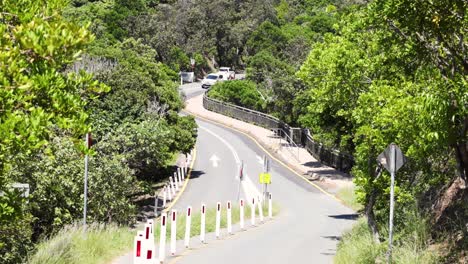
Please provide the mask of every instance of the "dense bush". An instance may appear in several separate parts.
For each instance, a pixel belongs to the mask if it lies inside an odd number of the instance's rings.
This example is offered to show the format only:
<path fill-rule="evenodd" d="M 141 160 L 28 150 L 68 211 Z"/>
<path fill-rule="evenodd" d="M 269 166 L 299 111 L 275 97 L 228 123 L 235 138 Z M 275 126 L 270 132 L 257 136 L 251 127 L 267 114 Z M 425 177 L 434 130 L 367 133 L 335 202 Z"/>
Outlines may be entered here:
<path fill-rule="evenodd" d="M 212 87 L 209 91 L 208 95 L 213 98 L 240 106 L 256 110 L 261 111 L 265 108 L 265 102 L 257 88 L 255 83 L 251 81 L 241 80 L 235 80 L 233 81 L 219 82 L 212 86 Z"/>
<path fill-rule="evenodd" d="M 167 169 L 176 153 L 187 152 L 195 145 L 196 125 L 193 118 L 179 116 L 178 112 L 183 106 L 177 88 L 177 73 L 156 60 L 157 54 L 153 48 L 129 37 L 126 24 L 130 18 L 146 11 L 146 5 L 155 5 L 150 1 L 74 1 L 66 8 L 67 1 L 54 0 L 45 5 L 39 1 L 4 1 L 0 18 L 3 22 L 0 26 L 0 81 L 4 111 L 0 112 L 0 135 L 0 190 L 5 194 L 0 196 L 0 263 L 18 263 L 30 252 L 34 251 L 33 243 L 53 235 L 64 226 L 82 219 L 83 201 L 84 152 L 89 154 L 88 222 L 99 222 L 129 224 L 135 220 L 136 207 L 133 201 L 136 195 L 154 191 L 148 187 L 167 174 Z M 7 186 L 14 181 L 30 184 L 30 195 L 26 200 Z M 83 135 L 91 130 L 95 143 L 90 151 L 81 146 Z M 65 8 L 66 20 L 60 15 Z M 181 57 L 174 51 L 174 58 Z M 85 46 L 88 51 L 83 55 Z M 92 35 L 89 28 L 97 35 Z"/>

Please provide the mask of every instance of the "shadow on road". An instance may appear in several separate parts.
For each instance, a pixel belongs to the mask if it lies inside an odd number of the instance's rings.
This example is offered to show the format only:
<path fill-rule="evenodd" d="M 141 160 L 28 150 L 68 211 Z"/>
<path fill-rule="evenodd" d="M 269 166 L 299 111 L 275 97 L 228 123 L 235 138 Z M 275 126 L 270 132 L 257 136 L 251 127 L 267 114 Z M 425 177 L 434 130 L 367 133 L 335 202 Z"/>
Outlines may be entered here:
<path fill-rule="evenodd" d="M 335 218 L 335 219 L 350 220 L 354 220 L 358 219 L 359 215 L 357 214 L 343 214 L 339 215 L 328 215 L 328 217 Z"/>
<path fill-rule="evenodd" d="M 206 173 L 203 171 L 195 170 L 193 171 L 192 171 L 190 175 L 190 179 L 196 179 L 200 177 Z"/>
<path fill-rule="evenodd" d="M 322 236 L 322 238 L 331 239 L 329 240 L 339 241 L 341 240 L 341 236 Z"/>
<path fill-rule="evenodd" d="M 320 162 L 316 161 L 310 161 L 305 163 L 304 163 L 301 165 L 308 167 L 314 168 L 318 168 L 323 166 Z"/>

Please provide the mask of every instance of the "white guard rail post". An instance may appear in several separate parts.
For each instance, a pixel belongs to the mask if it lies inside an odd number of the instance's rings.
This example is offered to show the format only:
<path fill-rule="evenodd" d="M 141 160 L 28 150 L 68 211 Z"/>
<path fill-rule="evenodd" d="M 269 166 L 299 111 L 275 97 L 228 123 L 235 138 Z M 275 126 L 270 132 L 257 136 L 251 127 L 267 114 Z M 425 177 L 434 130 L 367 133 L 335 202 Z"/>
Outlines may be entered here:
<path fill-rule="evenodd" d="M 204 204 L 202 204 L 201 211 L 201 222 L 200 235 L 200 239 L 203 244 L 205 241 L 205 221 L 206 209 L 206 205 Z"/>
<path fill-rule="evenodd" d="M 160 235 L 159 257 L 160 262 L 163 263 L 165 259 L 165 250 L 166 240 L 167 222 L 167 216 L 166 212 L 163 212 L 161 216 Z"/>
<path fill-rule="evenodd" d="M 228 201 L 227 204 L 227 228 L 228 234 L 232 234 L 232 221 L 231 217 L 232 219 L 231 208 L 231 201 Z"/>
<path fill-rule="evenodd" d="M 240 208 L 239 206 L 240 214 L 240 227 L 242 231 L 244 228 L 244 200 L 242 199 L 240 199 Z"/>
<path fill-rule="evenodd" d="M 186 222 L 185 235 L 185 239 L 184 243 L 186 248 L 190 247 L 189 246 L 190 235 L 191 223 L 191 216 L 192 208 L 190 205 L 187 209 Z"/>
<path fill-rule="evenodd" d="M 172 255 L 175 255 L 176 253 L 176 243 L 177 225 L 177 210 L 173 209 L 171 213 L 171 233 L 170 250 Z"/>
<path fill-rule="evenodd" d="M 216 221 L 215 232 L 216 238 L 219 238 L 220 234 L 220 224 L 221 208 L 221 203 L 219 202 L 217 202 L 216 213 Z"/>

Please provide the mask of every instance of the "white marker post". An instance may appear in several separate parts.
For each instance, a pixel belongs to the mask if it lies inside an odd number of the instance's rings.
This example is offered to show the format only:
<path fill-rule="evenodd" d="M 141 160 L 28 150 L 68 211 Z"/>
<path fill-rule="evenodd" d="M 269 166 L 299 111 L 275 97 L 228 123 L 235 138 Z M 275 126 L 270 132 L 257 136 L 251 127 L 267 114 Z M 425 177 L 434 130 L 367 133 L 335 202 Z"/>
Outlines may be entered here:
<path fill-rule="evenodd" d="M 231 208 L 231 203 L 229 200 L 227 203 L 227 228 L 228 234 L 232 234 L 232 224 L 231 217 L 232 219 Z"/>
<path fill-rule="evenodd" d="M 202 204 L 201 211 L 201 221 L 200 236 L 200 240 L 203 244 L 205 241 L 205 221 L 206 209 L 206 205 L 204 204 Z"/>
<path fill-rule="evenodd" d="M 143 252 L 143 239 L 144 235 L 143 231 L 138 231 L 137 234 L 134 239 L 134 248 L 133 263 L 136 264 L 142 264 L 143 260 L 142 254 Z"/>
<path fill-rule="evenodd" d="M 251 225 L 254 226 L 255 226 L 255 198 L 252 198 L 251 211 Z"/>
<path fill-rule="evenodd" d="M 175 190 L 178 191 L 179 191 L 179 184 L 178 177 L 176 172 L 174 172 L 174 173 L 175 185 L 174 183 L 175 187 Z"/>
<path fill-rule="evenodd" d="M 171 218 L 171 239 L 170 246 L 171 254 L 174 255 L 175 255 L 176 251 L 176 241 L 177 223 L 177 210 L 175 209 L 173 209 L 171 213 L 172 217 Z"/>
<path fill-rule="evenodd" d="M 219 238 L 220 234 L 220 225 L 221 209 L 221 203 L 219 202 L 217 202 L 216 213 L 216 221 L 215 232 L 216 238 Z"/>
<path fill-rule="evenodd" d="M 183 184 L 182 177 L 179 166 L 177 169 L 177 175 L 179 186 L 180 188 Z"/>
<path fill-rule="evenodd" d="M 174 180 L 172 176 L 169 177 L 170 181 L 170 188 L 171 186 L 172 195 L 175 196 L 176 192 Z"/>
<path fill-rule="evenodd" d="M 166 236 L 166 232 L 167 216 L 165 212 L 163 212 L 161 216 L 160 235 L 160 240 L 159 255 L 159 259 L 161 263 L 163 263 L 165 259 L 165 254 Z"/>
<path fill-rule="evenodd" d="M 155 249 L 154 242 L 154 235 L 152 235 L 152 225 L 148 223 L 144 225 L 144 232 L 143 247 L 144 251 L 143 258 L 145 262 L 146 263 L 150 262 L 155 259 L 155 255 L 154 253 Z"/>
<path fill-rule="evenodd" d="M 154 241 L 154 220 L 152 219 L 148 219 L 147 222 L 148 225 L 150 225 L 150 236 L 153 241 Z"/>
<path fill-rule="evenodd" d="M 163 208 L 165 208 L 166 204 L 167 197 L 167 193 L 166 188 L 168 187 L 164 186 L 163 191 Z"/>
<path fill-rule="evenodd" d="M 268 214 L 270 219 L 272 219 L 273 218 L 272 213 L 272 195 L 273 194 L 269 193 L 269 199 L 268 204 L 269 202 L 268 209 Z"/>
<path fill-rule="evenodd" d="M 187 209 L 186 221 L 185 234 L 185 239 L 184 243 L 186 248 L 190 247 L 189 246 L 190 235 L 191 223 L 191 216 L 192 208 L 190 205 Z"/>
<path fill-rule="evenodd" d="M 168 187 L 166 184 L 166 188 L 167 196 L 170 202 L 171 200 L 172 202 L 172 190 L 170 184 Z"/>
<path fill-rule="evenodd" d="M 260 222 L 263 222 L 264 221 L 263 212 L 263 208 L 262 204 L 263 204 L 261 200 L 260 201 L 260 197 L 258 197 L 257 201 L 259 212 Z"/>
<path fill-rule="evenodd" d="M 182 177 L 182 180 L 185 181 L 185 171 L 184 167 L 183 167 L 178 168 L 180 169 Z"/>
<path fill-rule="evenodd" d="M 240 227 L 242 231 L 244 228 L 244 200 L 242 199 L 240 199 L 240 209 L 239 207 L 240 213 Z"/>

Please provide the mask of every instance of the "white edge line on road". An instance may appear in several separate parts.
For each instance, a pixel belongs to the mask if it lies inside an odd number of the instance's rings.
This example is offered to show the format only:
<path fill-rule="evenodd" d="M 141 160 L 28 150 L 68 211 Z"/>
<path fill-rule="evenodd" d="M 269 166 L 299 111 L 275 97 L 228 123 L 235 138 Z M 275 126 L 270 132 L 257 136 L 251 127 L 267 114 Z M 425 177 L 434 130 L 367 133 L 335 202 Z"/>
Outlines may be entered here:
<path fill-rule="evenodd" d="M 185 112 L 194 116 L 206 122 L 221 126 L 231 130 L 235 131 L 244 135 L 249 138 L 254 142 L 255 142 L 260 149 L 271 158 L 280 164 L 285 168 L 291 171 L 292 173 L 301 178 L 308 184 L 314 187 L 324 194 L 347 207 L 346 203 L 339 198 L 324 189 L 318 185 L 310 181 L 304 176 L 299 173 L 289 165 L 277 158 L 272 154 L 263 146 L 254 137 L 249 134 L 249 132 L 245 132 L 240 129 L 233 126 L 230 126 L 220 121 L 214 120 L 208 117 L 203 116 L 194 112 L 184 109 L 184 113 Z"/>

